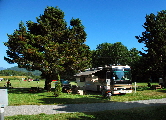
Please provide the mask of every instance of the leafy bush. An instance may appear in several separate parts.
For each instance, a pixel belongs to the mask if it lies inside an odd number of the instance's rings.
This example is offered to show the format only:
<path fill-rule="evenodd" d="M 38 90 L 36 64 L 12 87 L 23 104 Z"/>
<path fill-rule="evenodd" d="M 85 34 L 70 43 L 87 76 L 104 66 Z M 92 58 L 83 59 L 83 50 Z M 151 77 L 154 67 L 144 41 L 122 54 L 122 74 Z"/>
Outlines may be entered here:
<path fill-rule="evenodd" d="M 58 80 L 55 84 L 55 92 L 54 93 L 55 97 L 57 97 L 61 94 L 62 90 L 60 79 L 60 76 L 58 74 Z"/>

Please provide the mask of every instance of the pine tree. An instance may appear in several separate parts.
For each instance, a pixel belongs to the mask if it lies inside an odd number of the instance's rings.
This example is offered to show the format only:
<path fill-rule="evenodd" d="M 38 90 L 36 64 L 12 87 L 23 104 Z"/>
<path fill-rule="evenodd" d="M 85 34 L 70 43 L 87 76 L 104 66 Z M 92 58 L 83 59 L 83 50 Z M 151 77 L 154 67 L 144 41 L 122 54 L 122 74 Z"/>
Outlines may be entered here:
<path fill-rule="evenodd" d="M 83 70 L 89 66 L 90 60 L 90 51 L 88 46 L 84 43 L 86 40 L 86 33 L 80 19 L 71 19 L 69 28 L 67 27 L 67 23 L 64 19 L 64 12 L 58 8 L 51 7 L 47 7 L 44 12 L 44 14 L 37 17 L 37 22 L 27 21 L 25 26 L 23 22 L 20 22 L 19 29 L 14 31 L 13 35 L 8 35 L 9 41 L 4 43 L 8 48 L 7 53 L 7 57 L 3 58 L 9 63 L 17 63 L 19 68 L 25 68 L 28 70 L 38 70 L 42 72 L 42 77 L 46 78 L 45 85 L 45 89 L 50 90 L 50 84 L 53 79 L 57 79 L 57 75 L 67 74 L 73 74 L 79 70 Z"/>
<path fill-rule="evenodd" d="M 141 52 L 140 52 L 146 60 L 147 70 L 150 73 L 149 77 L 155 74 L 158 77 L 162 77 L 163 79 L 166 73 L 166 37 L 166 10 L 163 10 L 159 12 L 158 11 L 157 15 L 156 15 L 152 13 L 150 15 L 146 15 L 146 21 L 143 26 L 146 29 L 144 30 L 146 31 L 142 32 L 142 36 L 136 36 L 136 40 L 137 38 L 139 43 L 144 43 L 146 48 L 145 53 Z"/>

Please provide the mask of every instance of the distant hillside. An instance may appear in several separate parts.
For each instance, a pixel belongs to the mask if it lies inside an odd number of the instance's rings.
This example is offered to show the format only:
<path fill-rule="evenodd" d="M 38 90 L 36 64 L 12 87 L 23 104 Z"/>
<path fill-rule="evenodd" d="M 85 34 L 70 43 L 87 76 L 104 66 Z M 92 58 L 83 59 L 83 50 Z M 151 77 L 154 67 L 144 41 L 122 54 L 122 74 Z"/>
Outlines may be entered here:
<path fill-rule="evenodd" d="M 39 76 L 41 75 L 41 72 L 37 70 L 33 71 L 29 71 L 24 68 L 20 68 L 16 66 L 14 67 L 8 68 L 5 70 L 12 70 L 26 72 L 30 72 L 34 75 Z"/>
<path fill-rule="evenodd" d="M 7 68 L 0 67 L 0 70 L 5 70 Z"/>

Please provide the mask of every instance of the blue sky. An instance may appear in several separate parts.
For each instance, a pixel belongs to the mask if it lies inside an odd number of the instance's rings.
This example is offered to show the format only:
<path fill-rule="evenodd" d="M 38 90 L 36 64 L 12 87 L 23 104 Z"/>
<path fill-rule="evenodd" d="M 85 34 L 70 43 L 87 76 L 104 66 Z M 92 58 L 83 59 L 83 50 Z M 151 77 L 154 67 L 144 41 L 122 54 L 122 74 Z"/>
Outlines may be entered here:
<path fill-rule="evenodd" d="M 97 45 L 106 42 L 111 43 L 120 42 L 124 45 L 128 47 L 128 49 L 135 48 L 141 51 L 145 44 L 138 43 L 137 39 L 135 39 L 135 36 L 140 35 L 145 30 L 142 26 L 144 23 L 146 14 L 152 13 L 157 14 L 157 12 L 162 10 L 166 10 L 166 0 L 0 0 L 0 59 L 0 67 L 8 68 L 11 67 L 16 66 L 16 64 L 9 64 L 4 60 L 4 56 L 6 56 L 6 51 L 7 47 L 4 46 L 3 42 L 7 42 L 8 40 L 7 34 L 12 34 L 16 28 L 18 30 L 18 25 L 21 20 L 25 23 L 29 20 L 36 22 L 36 18 L 41 14 L 43 14 L 44 10 L 47 6 L 51 6 L 55 7 L 58 6 L 65 14 L 65 19 L 68 23 L 73 18 L 80 18 L 87 34 L 87 39 L 86 43 L 92 50 L 96 49 Z"/>

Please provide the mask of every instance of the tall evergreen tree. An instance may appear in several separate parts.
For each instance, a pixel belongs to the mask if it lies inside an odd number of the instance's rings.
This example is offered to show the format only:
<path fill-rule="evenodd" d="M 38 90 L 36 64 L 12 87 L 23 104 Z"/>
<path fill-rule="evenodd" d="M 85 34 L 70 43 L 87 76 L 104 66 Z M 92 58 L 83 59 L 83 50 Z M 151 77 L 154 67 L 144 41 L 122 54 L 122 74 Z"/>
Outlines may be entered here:
<path fill-rule="evenodd" d="M 58 8 L 51 7 L 47 7 L 44 12 L 44 14 L 37 17 L 37 22 L 27 21 L 26 26 L 25 26 L 22 21 L 19 25 L 19 29 L 14 31 L 13 35 L 8 35 L 9 41 L 4 43 L 8 48 L 7 53 L 7 57 L 3 58 L 9 63 L 17 63 L 20 68 L 25 68 L 28 70 L 38 70 L 42 72 L 42 77 L 46 78 L 45 87 L 47 90 L 50 89 L 50 83 L 52 79 L 56 79 L 58 75 L 65 74 L 73 73 L 79 70 L 83 70 L 89 65 L 90 61 L 90 51 L 88 46 L 84 43 L 86 39 L 86 32 L 84 31 L 84 27 L 81 23 L 81 20 L 77 19 L 71 19 L 69 28 L 64 18 L 64 12 Z"/>
<path fill-rule="evenodd" d="M 159 12 L 158 11 L 157 15 L 156 15 L 152 13 L 150 15 L 146 15 L 146 21 L 143 26 L 146 29 L 144 30 L 146 31 L 142 32 L 142 36 L 136 36 L 136 40 L 137 38 L 139 43 L 144 43 L 146 48 L 145 53 L 140 52 L 146 59 L 148 68 L 147 69 L 148 71 L 152 73 L 151 76 L 155 71 L 155 74 L 159 76 L 164 78 L 164 76 L 166 73 L 166 10 L 163 10 Z"/>

